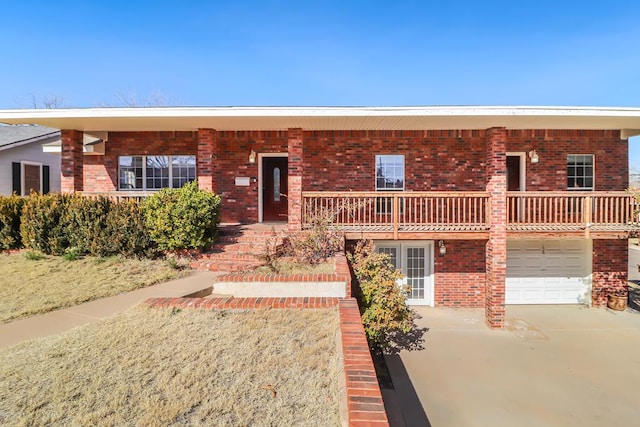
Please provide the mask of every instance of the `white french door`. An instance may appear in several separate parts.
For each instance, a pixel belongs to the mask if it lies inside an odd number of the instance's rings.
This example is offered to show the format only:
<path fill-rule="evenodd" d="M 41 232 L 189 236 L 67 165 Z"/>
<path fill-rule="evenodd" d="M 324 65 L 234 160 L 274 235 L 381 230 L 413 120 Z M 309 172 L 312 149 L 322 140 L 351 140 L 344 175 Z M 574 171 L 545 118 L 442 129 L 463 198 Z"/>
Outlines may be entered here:
<path fill-rule="evenodd" d="M 403 278 L 400 283 L 407 287 L 408 297 L 407 304 L 414 305 L 428 305 L 433 306 L 433 242 L 413 241 L 398 242 L 394 241 L 376 241 L 375 244 L 378 251 L 379 252 L 388 254 L 393 265 L 403 273 Z"/>

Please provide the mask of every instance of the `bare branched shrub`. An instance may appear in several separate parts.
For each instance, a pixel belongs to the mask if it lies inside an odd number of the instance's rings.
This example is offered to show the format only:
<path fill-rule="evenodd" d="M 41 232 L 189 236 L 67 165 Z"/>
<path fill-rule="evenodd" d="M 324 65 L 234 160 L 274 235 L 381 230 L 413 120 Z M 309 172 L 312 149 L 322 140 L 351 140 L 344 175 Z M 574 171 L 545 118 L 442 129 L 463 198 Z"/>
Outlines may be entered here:
<path fill-rule="evenodd" d="M 333 227 L 333 213 L 326 209 L 318 209 L 316 210 L 306 210 L 306 215 L 305 230 L 295 234 L 290 237 L 290 246 L 291 254 L 297 261 L 302 263 L 317 264 L 323 261 L 344 249 L 344 236 Z"/>

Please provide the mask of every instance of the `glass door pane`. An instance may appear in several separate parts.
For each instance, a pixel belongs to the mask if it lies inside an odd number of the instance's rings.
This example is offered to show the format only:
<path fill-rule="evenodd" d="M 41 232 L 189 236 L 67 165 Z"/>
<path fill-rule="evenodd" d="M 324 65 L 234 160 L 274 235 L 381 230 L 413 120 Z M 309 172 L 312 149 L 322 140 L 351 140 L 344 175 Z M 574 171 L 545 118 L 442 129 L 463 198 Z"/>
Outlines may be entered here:
<path fill-rule="evenodd" d="M 406 269 L 407 283 L 410 288 L 410 292 L 409 299 L 421 300 L 425 299 L 425 247 L 408 247 L 406 250 Z"/>

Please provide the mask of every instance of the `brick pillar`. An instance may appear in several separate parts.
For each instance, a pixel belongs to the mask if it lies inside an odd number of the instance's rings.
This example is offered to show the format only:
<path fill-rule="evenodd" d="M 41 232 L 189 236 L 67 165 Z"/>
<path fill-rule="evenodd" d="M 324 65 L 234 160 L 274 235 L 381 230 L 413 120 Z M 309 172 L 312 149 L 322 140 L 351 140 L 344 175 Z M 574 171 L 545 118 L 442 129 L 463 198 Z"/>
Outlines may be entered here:
<path fill-rule="evenodd" d="M 486 275 L 485 308 L 486 321 L 491 328 L 500 328 L 504 327 L 505 313 L 506 254 L 506 206 L 507 200 L 506 193 L 507 189 L 506 174 L 506 130 L 502 128 L 492 128 L 487 130 L 486 135 L 487 158 L 486 162 L 487 184 L 486 190 L 489 194 L 490 205 L 489 212 L 489 222 L 490 226 L 489 237 L 486 247 Z"/>
<path fill-rule="evenodd" d="M 217 131 L 213 129 L 198 129 L 198 141 L 196 161 L 196 171 L 198 186 L 201 189 L 213 192 L 218 191 L 216 179 L 215 166 L 217 161 L 218 147 Z"/>
<path fill-rule="evenodd" d="M 616 290 L 626 292 L 627 288 L 628 272 L 628 253 L 629 251 L 627 239 L 605 239 L 607 240 L 593 239 L 592 269 L 593 273 L 592 278 L 592 302 L 593 306 L 602 306 L 606 305 L 608 295 L 611 291 Z"/>
<path fill-rule="evenodd" d="M 301 230 L 302 211 L 302 186 L 303 164 L 303 131 L 299 128 L 293 128 L 288 130 L 288 225 L 290 231 L 297 231 Z"/>
<path fill-rule="evenodd" d="M 61 193 L 71 193 L 77 191 L 83 191 L 83 132 L 75 130 L 63 129 L 61 132 Z"/>

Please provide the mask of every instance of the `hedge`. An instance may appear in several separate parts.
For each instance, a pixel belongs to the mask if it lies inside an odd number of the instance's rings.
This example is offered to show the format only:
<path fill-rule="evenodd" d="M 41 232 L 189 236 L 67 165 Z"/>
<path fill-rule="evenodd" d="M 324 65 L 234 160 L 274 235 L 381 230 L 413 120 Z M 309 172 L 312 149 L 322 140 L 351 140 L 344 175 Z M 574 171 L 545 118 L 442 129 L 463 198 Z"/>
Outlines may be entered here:
<path fill-rule="evenodd" d="M 198 189 L 196 183 L 190 183 L 179 189 L 163 190 L 142 201 L 126 201 L 117 203 L 105 197 L 89 198 L 71 194 L 51 194 L 43 195 L 34 193 L 27 197 L 11 196 L 0 196 L 0 249 L 29 248 L 48 254 L 61 255 L 68 251 L 99 256 L 121 255 L 153 257 L 160 251 L 183 249 L 200 249 L 212 243 L 216 237 L 220 210 L 220 197 L 212 193 Z"/>

